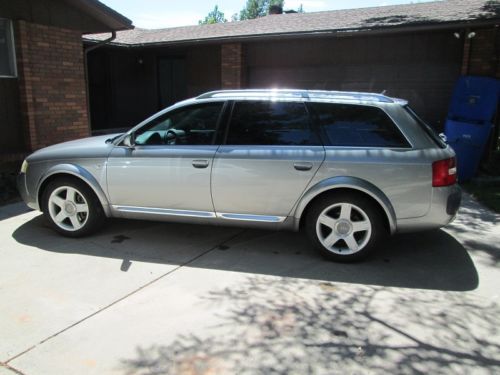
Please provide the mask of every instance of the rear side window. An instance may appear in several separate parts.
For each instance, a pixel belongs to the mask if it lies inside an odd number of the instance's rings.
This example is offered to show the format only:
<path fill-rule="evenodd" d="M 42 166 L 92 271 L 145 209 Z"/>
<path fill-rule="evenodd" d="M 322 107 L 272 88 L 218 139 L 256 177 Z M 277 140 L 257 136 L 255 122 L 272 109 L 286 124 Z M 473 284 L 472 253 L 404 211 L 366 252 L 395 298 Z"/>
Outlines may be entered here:
<path fill-rule="evenodd" d="M 408 148 L 411 146 L 394 123 L 384 111 L 376 107 L 357 105 L 341 104 L 319 103 L 311 103 L 310 105 L 315 116 L 316 122 L 325 138 L 325 145 L 335 146 L 366 147 L 403 148 Z"/>
<path fill-rule="evenodd" d="M 320 141 L 318 137 L 311 129 L 309 123 L 309 117 L 306 109 L 304 103 L 262 101 L 240 101 L 234 103 L 226 144 L 233 145 L 321 145 Z"/>
<path fill-rule="evenodd" d="M 435 144 L 441 148 L 446 149 L 447 145 L 434 130 L 434 129 L 419 117 L 413 110 L 413 109 L 408 106 L 404 106 L 406 110 L 413 119 L 413 120 L 417 122 L 418 124 L 424 131 L 435 143 Z"/>

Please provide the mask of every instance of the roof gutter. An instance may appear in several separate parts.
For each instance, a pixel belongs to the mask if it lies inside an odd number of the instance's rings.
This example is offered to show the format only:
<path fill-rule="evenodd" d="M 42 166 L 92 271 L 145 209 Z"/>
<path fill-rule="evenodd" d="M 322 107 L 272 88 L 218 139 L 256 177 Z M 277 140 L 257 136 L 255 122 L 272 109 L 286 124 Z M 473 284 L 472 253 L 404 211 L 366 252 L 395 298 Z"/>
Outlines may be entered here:
<path fill-rule="evenodd" d="M 115 39 L 116 39 L 116 32 L 114 29 L 111 33 L 111 37 L 99 42 L 96 44 L 89 46 L 84 49 L 86 55 L 93 50 L 94 50 L 102 46 L 111 42 Z"/>

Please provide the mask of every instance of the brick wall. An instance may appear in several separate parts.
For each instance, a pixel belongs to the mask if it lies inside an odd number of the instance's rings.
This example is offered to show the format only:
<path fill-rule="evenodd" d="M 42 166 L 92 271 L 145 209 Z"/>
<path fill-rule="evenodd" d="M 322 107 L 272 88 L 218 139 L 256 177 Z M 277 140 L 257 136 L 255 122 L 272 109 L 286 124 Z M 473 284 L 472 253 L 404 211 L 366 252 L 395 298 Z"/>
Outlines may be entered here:
<path fill-rule="evenodd" d="M 30 150 L 35 150 L 48 145 L 89 135 L 83 52 L 81 32 L 19 21 L 16 28 L 16 38 L 17 60 L 20 88 L 21 110 L 23 118 L 24 132 L 27 144 Z"/>
<path fill-rule="evenodd" d="M 467 52 L 467 45 L 463 55 L 469 51 L 469 65 L 467 70 L 467 74 L 472 75 L 486 76 L 500 78 L 500 32 L 499 28 L 493 28 L 489 29 L 485 29 L 475 30 L 476 36 L 470 40 L 470 50 Z"/>
<path fill-rule="evenodd" d="M 222 89 L 234 89 L 243 88 L 245 84 L 244 79 L 244 58 L 243 47 L 241 43 L 233 43 L 229 44 L 223 44 L 221 47 L 221 85 Z"/>

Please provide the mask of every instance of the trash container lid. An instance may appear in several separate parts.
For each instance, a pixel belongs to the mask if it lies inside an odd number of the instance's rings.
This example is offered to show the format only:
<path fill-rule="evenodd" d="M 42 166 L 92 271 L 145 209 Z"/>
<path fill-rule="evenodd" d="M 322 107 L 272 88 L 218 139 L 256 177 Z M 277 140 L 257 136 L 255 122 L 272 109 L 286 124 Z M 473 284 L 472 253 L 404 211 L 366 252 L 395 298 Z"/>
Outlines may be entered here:
<path fill-rule="evenodd" d="M 466 76 L 462 76 L 457 82 L 454 91 L 451 102 L 448 118 L 453 120 L 478 122 L 480 123 L 487 122 L 491 122 L 496 111 L 498 103 L 500 90 L 500 80 L 488 77 Z"/>

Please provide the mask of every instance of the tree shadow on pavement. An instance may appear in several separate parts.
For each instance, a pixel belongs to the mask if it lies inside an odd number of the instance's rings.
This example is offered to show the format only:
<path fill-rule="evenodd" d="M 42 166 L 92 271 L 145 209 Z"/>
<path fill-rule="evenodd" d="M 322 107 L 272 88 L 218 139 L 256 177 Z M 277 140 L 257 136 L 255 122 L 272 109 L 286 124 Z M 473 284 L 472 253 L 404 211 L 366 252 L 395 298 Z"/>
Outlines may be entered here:
<path fill-rule="evenodd" d="M 186 334 L 149 346 L 136 348 L 136 356 L 121 361 L 123 372 L 129 374 L 263 374 L 369 373 L 426 374 L 467 373 L 482 370 L 486 373 L 498 373 L 500 369 L 500 340 L 498 328 L 499 307 L 495 304 L 485 304 L 469 294 L 415 290 L 410 293 L 401 289 L 335 284 L 302 280 L 249 276 L 245 281 L 234 287 L 214 290 L 200 298 L 200 306 L 194 307 L 216 309 L 220 323 L 206 328 L 195 335 L 186 326 Z"/>
<path fill-rule="evenodd" d="M 109 227 L 99 234 L 83 239 L 62 238 L 46 227 L 40 215 L 16 228 L 12 236 L 17 242 L 51 252 L 80 254 L 90 256 L 123 259 L 122 271 L 127 271 L 136 262 L 168 264 L 240 272 L 259 275 L 269 275 L 325 281 L 425 289 L 456 291 L 474 290 L 478 285 L 478 276 L 475 266 L 464 247 L 449 234 L 441 230 L 422 233 L 399 235 L 386 241 L 370 258 L 356 264 L 344 264 L 327 261 L 320 256 L 301 233 L 248 230 L 206 226 L 119 220 L 111 223 Z M 209 236 L 223 238 L 216 246 L 204 249 L 200 243 L 205 243 Z"/>
<path fill-rule="evenodd" d="M 500 263 L 500 214 L 494 212 L 488 209 L 473 199 L 468 194 L 464 194 L 464 198 L 462 202 L 459 214 L 454 222 L 445 229 L 451 233 L 473 254 L 480 255 L 485 262 L 491 266 L 498 266 Z"/>

